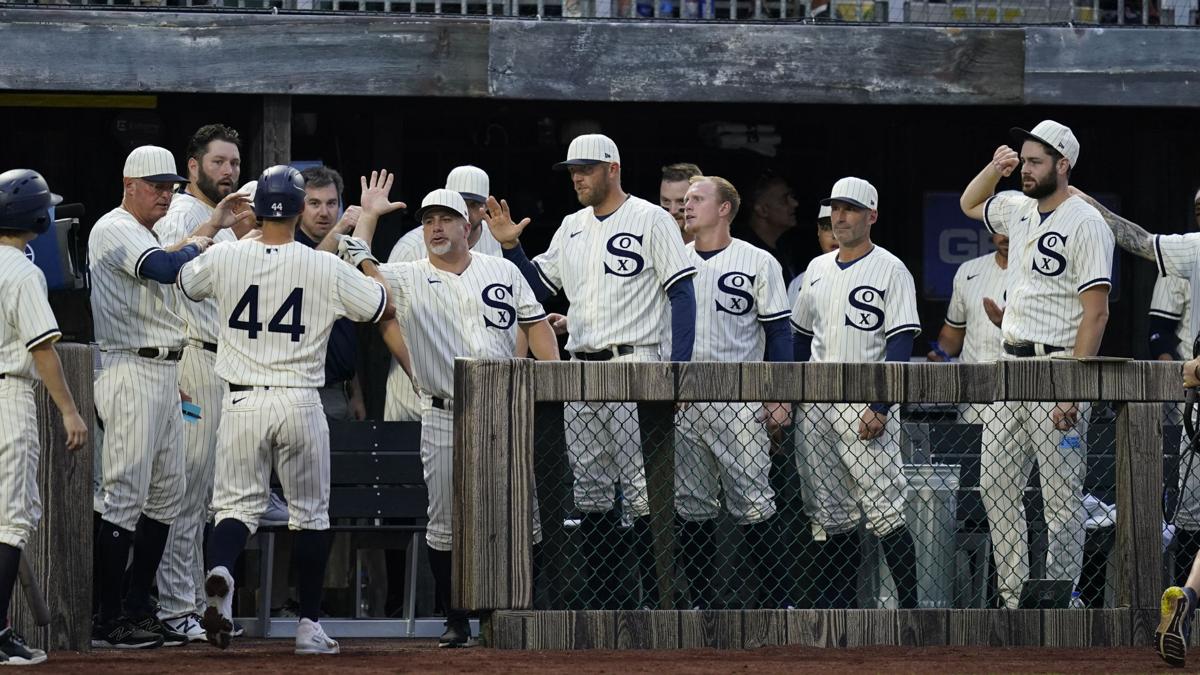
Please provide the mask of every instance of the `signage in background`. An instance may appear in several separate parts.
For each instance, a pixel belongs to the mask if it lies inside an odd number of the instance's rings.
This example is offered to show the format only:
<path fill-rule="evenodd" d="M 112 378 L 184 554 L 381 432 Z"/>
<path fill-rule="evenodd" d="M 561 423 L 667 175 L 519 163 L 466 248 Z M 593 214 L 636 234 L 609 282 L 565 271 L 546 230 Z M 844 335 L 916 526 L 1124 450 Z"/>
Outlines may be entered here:
<path fill-rule="evenodd" d="M 923 297 L 928 300 L 948 301 L 952 292 L 954 274 L 961 263 L 995 251 L 990 234 L 981 222 L 975 221 L 965 216 L 959 206 L 960 192 L 927 192 L 924 196 L 924 208 Z M 1120 198 L 1113 194 L 1095 194 L 1095 198 L 1114 212 L 1120 212 Z M 1113 283 L 1110 299 L 1115 301 L 1119 296 L 1119 255 L 1114 254 L 1112 275 Z"/>

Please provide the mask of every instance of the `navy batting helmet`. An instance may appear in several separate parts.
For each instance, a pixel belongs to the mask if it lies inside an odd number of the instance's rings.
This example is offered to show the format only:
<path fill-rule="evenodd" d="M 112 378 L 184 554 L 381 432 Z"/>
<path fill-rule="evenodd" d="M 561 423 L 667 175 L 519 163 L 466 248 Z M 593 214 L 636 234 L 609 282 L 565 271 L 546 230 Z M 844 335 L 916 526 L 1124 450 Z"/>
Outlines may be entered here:
<path fill-rule="evenodd" d="M 31 231 L 41 234 L 47 231 L 51 225 L 49 208 L 60 203 L 63 197 L 51 192 L 44 178 L 37 172 L 26 169 L 13 169 L 0 174 L 0 229 Z"/>
<path fill-rule="evenodd" d="M 303 209 L 305 194 L 305 181 L 300 172 L 290 166 L 276 165 L 265 170 L 258 179 L 253 204 L 254 214 L 261 218 L 286 218 L 299 215 Z"/>

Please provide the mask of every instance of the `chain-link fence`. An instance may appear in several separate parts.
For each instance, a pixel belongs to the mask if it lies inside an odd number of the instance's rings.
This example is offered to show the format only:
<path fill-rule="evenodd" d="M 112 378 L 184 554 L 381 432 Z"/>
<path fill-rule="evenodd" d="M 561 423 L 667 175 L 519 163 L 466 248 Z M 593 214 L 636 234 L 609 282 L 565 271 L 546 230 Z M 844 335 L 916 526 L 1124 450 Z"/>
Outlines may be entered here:
<path fill-rule="evenodd" d="M 628 403 L 540 404 L 534 431 L 536 479 L 543 536 L 535 551 L 535 606 L 550 609 L 721 608 L 1024 607 L 1112 606 L 1110 560 L 1115 539 L 1114 410 L 1109 404 L 1000 403 L 887 406 L 856 403 L 806 403 L 793 407 L 790 423 L 778 406 L 747 403 L 644 404 Z M 1167 485 L 1178 484 L 1171 455 L 1178 450 L 1178 432 L 1171 426 L 1164 441 L 1168 454 Z"/>

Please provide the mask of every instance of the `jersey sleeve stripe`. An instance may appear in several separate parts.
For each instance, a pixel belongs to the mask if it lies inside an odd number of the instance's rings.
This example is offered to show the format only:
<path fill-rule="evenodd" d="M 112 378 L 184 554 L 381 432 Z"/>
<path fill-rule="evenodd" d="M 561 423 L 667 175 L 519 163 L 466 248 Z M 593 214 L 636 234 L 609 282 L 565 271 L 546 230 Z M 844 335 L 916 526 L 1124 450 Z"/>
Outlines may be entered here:
<path fill-rule="evenodd" d="M 538 263 L 534 260 L 533 264 L 539 276 L 548 289 L 550 289 L 552 295 L 559 294 L 560 290 L 549 278 L 543 271 Z"/>
<path fill-rule="evenodd" d="M 142 252 L 139 256 L 134 267 L 136 276 L 141 278 L 140 270 L 146 258 L 152 253 L 162 249 L 158 247 L 151 247 Z"/>
<path fill-rule="evenodd" d="M 31 349 L 43 343 L 55 341 L 61 338 L 62 334 L 58 327 L 48 330 L 28 341 L 25 345 L 27 349 Z"/>
<path fill-rule="evenodd" d="M 1103 285 L 1111 286 L 1111 280 L 1106 277 L 1099 278 L 1088 281 L 1078 287 L 1076 291 L 1080 293 L 1093 287 Z"/>
<path fill-rule="evenodd" d="M 518 317 L 518 323 L 536 323 L 541 321 L 547 318 L 547 313 L 543 312 L 542 313 L 528 317 Z"/>
<path fill-rule="evenodd" d="M 1148 315 L 1175 320 L 1182 320 L 1182 313 L 1173 313 L 1166 310 L 1153 308 L 1148 311 Z"/>
<path fill-rule="evenodd" d="M 917 324 L 907 324 L 898 326 L 885 333 L 885 336 L 889 338 L 901 332 L 911 332 L 920 333 L 921 327 Z"/>
<path fill-rule="evenodd" d="M 994 234 L 997 232 L 990 222 L 989 215 L 990 206 L 996 197 L 992 196 L 987 199 L 984 204 L 983 219 L 983 223 L 990 232 Z"/>
<path fill-rule="evenodd" d="M 763 322 L 768 322 L 791 316 L 791 310 L 785 310 L 769 315 L 758 315 L 758 321 Z"/>
<path fill-rule="evenodd" d="M 815 333 L 810 329 L 802 327 L 793 321 L 790 322 L 794 330 L 804 335 L 811 337 L 815 337 Z"/>
<path fill-rule="evenodd" d="M 1160 276 L 1166 277 L 1168 275 L 1163 257 L 1160 241 L 1161 235 L 1154 235 L 1154 248 L 1156 261 L 1159 270 Z"/>
<path fill-rule="evenodd" d="M 378 287 L 380 294 L 380 298 L 378 307 L 370 323 L 377 323 L 381 320 L 385 310 L 388 297 L 387 291 L 382 284 L 375 282 Z"/>
<path fill-rule="evenodd" d="M 945 320 L 945 324 L 955 328 L 962 328 L 964 329 L 968 326 L 966 321 L 959 322 L 952 319 L 946 316 Z"/>
<path fill-rule="evenodd" d="M 184 286 L 183 281 L 183 276 L 179 275 L 176 282 L 176 285 L 187 299 L 193 302 L 199 302 L 202 300 L 195 298 L 189 294 Z"/>
<path fill-rule="evenodd" d="M 696 274 L 697 270 L 693 265 L 680 270 L 666 280 L 662 285 L 663 289 L 667 289 L 683 278 L 689 277 Z"/>

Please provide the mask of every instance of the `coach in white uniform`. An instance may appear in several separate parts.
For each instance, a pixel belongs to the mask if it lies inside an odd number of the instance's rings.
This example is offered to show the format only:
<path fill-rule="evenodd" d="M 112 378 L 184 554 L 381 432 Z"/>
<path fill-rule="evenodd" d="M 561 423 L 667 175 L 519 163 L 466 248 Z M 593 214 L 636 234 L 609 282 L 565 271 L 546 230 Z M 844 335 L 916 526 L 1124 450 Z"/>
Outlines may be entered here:
<path fill-rule="evenodd" d="M 513 223 L 502 210 L 508 207 L 489 199 L 488 221 L 507 258 L 518 265 L 540 301 L 562 291 L 570 302 L 571 331 L 566 347 L 575 359 L 590 361 L 651 361 L 661 359 L 660 343 L 670 301 L 671 361 L 691 360 L 695 327 L 694 265 L 684 246 L 673 217 L 659 206 L 622 191 L 620 157 L 616 144 L 605 135 L 591 134 L 577 137 L 570 144 L 566 160 L 554 166 L 569 171 L 578 200 L 584 208 L 564 218 L 547 251 L 530 262 L 519 245 L 519 235 L 529 220 Z M 589 587 L 595 607 L 615 608 L 623 557 L 618 528 L 620 514 L 615 508 L 615 488 L 619 485 L 623 493 L 625 514 L 632 516 L 645 606 L 657 606 L 657 587 L 648 517 L 649 512 L 636 403 L 573 403 L 568 406 L 566 429 L 569 457 L 574 475 L 574 501 L 583 515 L 580 527 L 589 551 Z"/>
<path fill-rule="evenodd" d="M 204 632 L 199 623 L 199 614 L 203 609 L 203 527 L 208 520 L 214 470 L 216 436 L 225 384 L 214 372 L 219 322 L 216 300 L 209 299 L 199 303 L 189 302 L 173 287 L 173 306 L 183 321 L 186 341 L 179 366 L 179 388 L 200 408 L 199 419 L 184 425 L 185 467 L 185 489 L 179 515 L 174 522 L 157 576 L 160 619 L 173 630 L 187 635 L 190 641 L 204 640 Z M 187 154 L 189 180 L 186 189 L 174 195 L 166 215 L 154 225 L 154 233 L 162 244 L 170 247 L 192 236 L 210 237 L 216 243 L 238 239 L 232 229 L 212 220 L 215 205 L 236 189 L 241 172 L 240 139 L 236 131 L 218 123 L 200 127 L 190 139 Z M 240 226 L 253 227 L 252 212 L 247 213 Z"/>
<path fill-rule="evenodd" d="M 503 359 L 513 357 L 518 331 L 525 333 L 538 360 L 558 360 L 558 346 L 545 314 L 519 270 L 506 259 L 471 251 L 468 206 L 457 190 L 439 189 L 427 194 L 415 216 L 420 223 L 429 257 L 412 262 L 386 263 L 379 270 L 389 284 L 396 303 L 396 316 L 412 355 L 414 378 L 421 391 L 421 456 L 429 498 L 426 540 L 438 598 L 447 611 L 446 629 L 438 644 L 443 647 L 465 646 L 471 637 L 467 615 L 450 604 L 451 597 L 453 476 L 453 403 L 455 358 Z"/>
<path fill-rule="evenodd" d="M 712 582 L 714 575 L 715 519 L 719 514 L 723 491 L 725 507 L 744 532 L 751 574 L 749 588 L 763 587 L 777 593 L 780 585 L 775 571 L 780 559 L 769 528 L 776 509 L 769 477 L 771 463 L 768 425 L 774 430 L 789 425 L 789 404 L 693 403 L 676 415 L 675 505 L 681 520 L 682 565 L 692 588 L 692 607 L 713 607 Z M 743 362 L 764 360 L 791 361 L 792 345 L 788 307 L 780 265 L 769 253 L 731 236 L 730 226 L 742 201 L 735 187 L 723 177 L 691 177 L 683 212 L 687 230 L 695 240 L 687 248 L 694 257 L 697 316 L 693 358 L 700 361 Z"/>
<path fill-rule="evenodd" d="M 837 607 L 853 606 L 858 554 L 857 527 L 864 516 L 868 532 L 878 537 L 894 579 L 901 609 L 918 607 L 915 546 L 904 522 L 904 491 L 906 487 L 898 441 L 901 422 L 884 404 L 837 403 L 809 405 L 801 422 L 807 441 L 805 460 L 816 521 L 827 533 L 827 586 L 832 594 L 819 602 Z M 832 362 L 907 361 L 912 354 L 912 338 L 920 332 L 913 278 L 902 262 L 889 252 L 871 242 L 870 232 L 878 216 L 878 193 L 868 181 L 849 177 L 838 180 L 825 204 L 830 204 L 833 230 L 841 248 L 812 260 L 804 274 L 804 283 L 793 311 L 797 361 Z"/>
<path fill-rule="evenodd" d="M 1005 358 L 1043 358 L 1060 351 L 1080 357 L 1097 355 L 1107 320 L 1114 238 L 1096 209 L 1068 192 L 1069 174 L 1078 161 L 1079 144 L 1069 127 L 1047 119 L 1030 130 L 1012 129 L 1013 137 L 1022 142 L 1020 153 L 1001 145 L 987 166 L 969 183 L 960 200 L 964 213 L 985 223 L 989 230 L 1010 237 L 1010 266 L 1007 302 L 1001 326 Z M 1045 569 L 1047 578 L 1078 582 L 1082 568 L 1085 512 L 1082 503 L 1082 486 L 1086 471 L 1087 402 L 1036 403 L 1010 402 L 996 405 L 984 433 L 980 474 L 981 497 L 987 512 L 1001 598 L 1006 607 L 1016 608 L 1030 569 L 1023 493 L 1035 458 L 1038 462 L 1049 544 Z M 1007 193 L 991 196 L 998 181 L 1017 167 L 1020 161 L 1023 196 Z"/>
<path fill-rule="evenodd" d="M 220 244 L 182 268 L 178 280 L 180 291 L 193 302 L 215 298 L 221 319 L 215 372 L 230 385 L 222 403 L 213 504 L 216 524 L 209 540 L 211 568 L 204 584 L 208 605 L 201 621 L 210 643 L 227 648 L 232 633 L 233 566 L 267 506 L 272 468 L 278 476 L 289 507 L 289 529 L 296 533 L 293 551 L 298 558 L 300 617 L 294 645 L 297 654 L 336 654 L 339 648 L 318 623 L 329 538 L 328 504 L 330 484 L 329 431 L 318 390 L 324 381 L 324 360 L 331 327 L 337 318 L 377 322 L 392 315 L 385 288 L 328 253 L 316 251 L 295 241 L 295 223 L 303 207 L 304 185 L 300 173 L 288 166 L 272 166 L 257 181 L 253 212 L 264 221 L 260 238 Z M 363 262 L 364 272 L 379 276 L 372 262 Z"/>
<path fill-rule="evenodd" d="M 145 632 L 157 633 L 158 643 L 183 644 L 187 638 L 165 627 L 152 612 L 149 594 L 166 542 L 170 526 L 180 510 L 185 487 L 181 405 L 177 367 L 185 341 L 182 319 L 170 309 L 169 287 L 181 266 L 212 243 L 208 237 L 191 237 L 163 249 L 151 228 L 167 211 L 176 184 L 188 182 L 176 173 L 175 160 L 169 151 L 150 145 L 134 149 L 125 161 L 122 204 L 100 218 L 92 229 L 88 242 L 94 325 L 103 368 L 95 384 L 96 412 L 104 430 L 101 495 L 103 513 L 99 537 L 100 613 L 93 634 L 94 646 L 155 646 Z M 121 589 L 131 546 L 134 554 L 128 570 L 128 588 L 122 608 Z M 219 219 L 229 216 L 237 195 L 221 202 Z"/>

